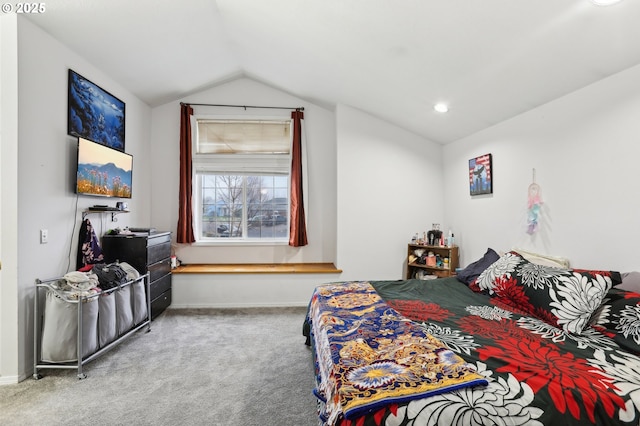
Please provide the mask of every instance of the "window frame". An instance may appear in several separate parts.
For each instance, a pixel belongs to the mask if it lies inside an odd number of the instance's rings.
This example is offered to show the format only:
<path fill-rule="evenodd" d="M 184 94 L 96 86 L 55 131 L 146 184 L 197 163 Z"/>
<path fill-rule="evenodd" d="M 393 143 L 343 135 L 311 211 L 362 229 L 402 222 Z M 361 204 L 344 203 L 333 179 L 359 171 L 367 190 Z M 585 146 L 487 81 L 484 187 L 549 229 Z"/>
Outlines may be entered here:
<path fill-rule="evenodd" d="M 201 228 L 203 223 L 202 176 L 207 173 L 251 176 L 268 175 L 287 175 L 287 217 L 290 217 L 291 159 L 293 136 L 293 123 L 290 118 L 281 116 L 241 116 L 193 115 L 191 120 L 192 140 L 192 182 L 193 222 L 195 241 L 194 245 L 201 246 L 273 246 L 288 245 L 290 232 L 289 228 L 285 237 L 275 238 L 250 238 L 246 236 L 242 238 L 218 237 L 203 237 Z M 289 122 L 290 130 L 289 154 L 197 154 L 198 134 L 198 120 L 270 121 Z M 248 230 L 246 199 L 246 190 L 243 196 L 243 211 L 242 216 L 243 236 Z"/>

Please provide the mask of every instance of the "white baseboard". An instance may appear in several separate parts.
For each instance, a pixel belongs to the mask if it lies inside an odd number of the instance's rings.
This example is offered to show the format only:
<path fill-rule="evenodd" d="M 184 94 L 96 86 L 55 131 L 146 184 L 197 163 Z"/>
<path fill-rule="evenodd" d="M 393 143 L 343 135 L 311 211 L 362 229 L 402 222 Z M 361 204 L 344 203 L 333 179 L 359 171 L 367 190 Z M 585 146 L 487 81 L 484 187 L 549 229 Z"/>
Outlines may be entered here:
<path fill-rule="evenodd" d="M 20 376 L 0 376 L 0 386 L 14 384 L 16 384 L 23 380 L 27 378 L 27 376 L 28 375 L 24 374 Z"/>
<path fill-rule="evenodd" d="M 245 304 L 231 303 L 200 304 L 180 304 L 172 303 L 168 309 L 227 309 L 250 308 L 276 308 L 299 307 L 307 307 L 309 303 L 298 303 L 284 304 L 280 303 L 268 304 L 263 303 L 257 304 L 249 303 Z"/>

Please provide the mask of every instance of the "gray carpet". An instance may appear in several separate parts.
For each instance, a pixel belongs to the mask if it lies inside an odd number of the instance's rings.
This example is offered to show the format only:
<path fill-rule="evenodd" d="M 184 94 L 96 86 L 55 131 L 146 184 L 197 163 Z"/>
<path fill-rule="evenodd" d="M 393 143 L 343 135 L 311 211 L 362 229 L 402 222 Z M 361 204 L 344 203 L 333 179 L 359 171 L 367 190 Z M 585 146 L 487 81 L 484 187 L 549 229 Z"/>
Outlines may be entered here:
<path fill-rule="evenodd" d="M 43 378 L 37 381 L 30 378 L 18 384 L 0 386 L 0 425 L 284 425 L 301 426 L 317 424 L 316 405 L 312 392 L 314 382 L 311 350 L 305 344 L 301 331 L 306 308 L 264 308 L 266 309 L 168 310 L 153 321 L 150 333 L 143 329 L 116 348 L 85 366 L 86 379 L 77 380 L 75 370 L 41 370 Z"/>

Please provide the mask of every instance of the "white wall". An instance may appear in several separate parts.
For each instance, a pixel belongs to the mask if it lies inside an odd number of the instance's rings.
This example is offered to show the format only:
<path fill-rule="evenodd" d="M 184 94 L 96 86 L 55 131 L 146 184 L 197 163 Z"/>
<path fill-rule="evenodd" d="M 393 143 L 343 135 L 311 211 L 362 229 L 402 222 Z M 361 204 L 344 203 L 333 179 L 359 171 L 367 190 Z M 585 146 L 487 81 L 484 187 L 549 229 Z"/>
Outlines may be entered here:
<path fill-rule="evenodd" d="M 175 232 L 178 218 L 180 102 L 214 104 L 295 107 L 304 107 L 304 123 L 308 160 L 307 220 L 308 246 L 295 248 L 285 244 L 276 246 L 240 246 L 196 244 L 192 245 L 174 244 L 175 254 L 184 263 L 277 263 L 336 262 L 336 221 L 335 120 L 332 112 L 284 92 L 248 78 L 239 78 L 232 81 L 155 108 L 152 112 L 152 225 L 159 229 Z M 235 306 L 258 306 L 306 304 L 316 284 L 332 280 L 333 276 L 329 277 L 286 275 L 274 277 L 263 275 L 174 275 L 172 307 Z M 247 117 L 264 116 L 291 118 L 291 110 L 226 108 L 194 106 L 194 115 Z"/>
<path fill-rule="evenodd" d="M 18 234 L 17 230 L 18 216 L 17 202 L 18 198 L 18 184 L 17 180 L 18 170 L 18 52 L 17 45 L 18 35 L 17 16 L 13 14 L 1 14 L 0 19 L 0 93 L 2 93 L 0 105 L 0 256 L 2 263 L 0 270 L 0 384 L 13 383 L 19 380 L 19 370 L 20 360 L 18 346 Z"/>
<path fill-rule="evenodd" d="M 106 75 L 27 20 L 18 18 L 18 174 L 18 274 L 16 283 L 3 279 L 3 286 L 17 286 L 18 310 L 18 341 L 3 342 L 2 351 L 3 357 L 17 346 L 19 363 L 18 368 L 3 374 L 22 376 L 32 368 L 33 298 L 36 278 L 54 278 L 76 268 L 75 264 L 79 226 L 82 218 L 81 211 L 88 206 L 99 203 L 115 204 L 116 200 L 75 196 L 73 185 L 75 177 L 77 139 L 67 136 L 67 90 L 68 68 L 73 69 L 126 102 L 126 151 L 134 156 L 133 197 L 129 202 L 132 213 L 119 215 L 117 223 L 113 223 L 110 216 L 100 217 L 93 215 L 89 218 L 99 234 L 111 228 L 133 224 L 140 226 L 148 225 L 150 218 L 150 195 L 149 148 L 150 108 Z M 39 229 L 49 229 L 49 244 L 39 244 Z"/>
<path fill-rule="evenodd" d="M 637 243 L 640 239 L 640 230 L 637 214 L 640 209 L 638 162 L 640 155 L 640 67 L 635 67 L 445 147 L 444 151 L 445 215 L 454 229 L 464 265 L 476 260 L 490 247 L 499 250 L 508 250 L 517 246 L 547 254 L 568 257 L 574 267 L 611 269 L 623 271 L 638 270 Z M 467 168 L 469 159 L 485 153 L 493 153 L 494 192 L 491 196 L 469 197 Z M 536 169 L 536 182 L 542 187 L 543 211 L 540 231 L 532 236 L 526 234 L 527 191 Z"/>
<path fill-rule="evenodd" d="M 152 223 L 156 228 L 175 232 L 178 218 L 180 102 L 194 103 L 295 107 L 305 107 L 304 118 L 308 157 L 309 191 L 306 195 L 308 205 L 307 220 L 308 246 L 296 248 L 286 245 L 277 246 L 231 247 L 227 245 L 180 245 L 176 247 L 176 255 L 185 263 L 230 263 L 331 262 L 335 259 L 335 125 L 332 112 L 273 88 L 247 78 L 241 78 L 153 109 L 152 116 Z M 291 117 L 291 110 L 247 109 L 194 106 L 194 115 L 228 116 L 245 117 L 264 116 Z"/>
<path fill-rule="evenodd" d="M 338 266 L 344 270 L 343 279 L 355 280 L 362 279 L 404 279 L 407 246 L 413 234 L 431 229 L 431 223 L 443 223 L 443 212 L 442 147 L 430 141 L 348 106 L 339 105 L 337 109 L 337 168 Z"/>

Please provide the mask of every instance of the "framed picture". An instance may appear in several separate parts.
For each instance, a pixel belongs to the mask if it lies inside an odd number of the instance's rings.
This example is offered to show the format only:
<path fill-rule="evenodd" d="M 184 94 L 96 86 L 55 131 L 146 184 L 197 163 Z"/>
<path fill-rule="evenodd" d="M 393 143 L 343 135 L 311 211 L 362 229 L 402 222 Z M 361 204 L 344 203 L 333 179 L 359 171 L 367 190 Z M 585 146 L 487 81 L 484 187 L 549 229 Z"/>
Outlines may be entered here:
<path fill-rule="evenodd" d="M 125 103 L 111 94 L 69 68 L 68 87 L 68 134 L 84 138 L 124 152 L 125 148 Z"/>
<path fill-rule="evenodd" d="M 469 175 L 470 195 L 472 196 L 476 195 L 489 194 L 493 193 L 492 180 L 492 154 L 486 154 L 469 160 Z"/>

